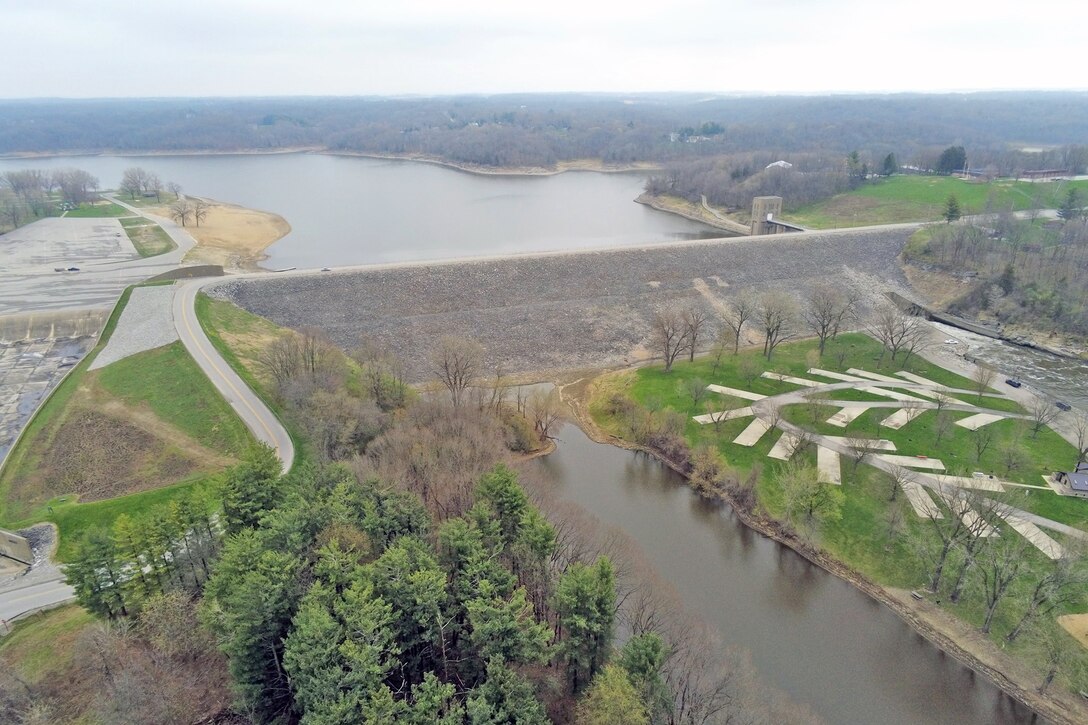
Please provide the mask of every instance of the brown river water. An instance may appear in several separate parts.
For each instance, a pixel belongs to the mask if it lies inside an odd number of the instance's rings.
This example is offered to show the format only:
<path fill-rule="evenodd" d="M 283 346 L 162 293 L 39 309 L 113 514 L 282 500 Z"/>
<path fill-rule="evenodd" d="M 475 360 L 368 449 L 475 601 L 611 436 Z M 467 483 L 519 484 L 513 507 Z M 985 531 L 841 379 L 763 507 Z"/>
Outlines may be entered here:
<path fill-rule="evenodd" d="M 718 631 L 724 643 L 747 650 L 761 680 L 810 708 L 828 723 L 876 724 L 971 723 L 995 725 L 1042 722 L 1035 714 L 922 638 L 890 610 L 792 551 L 742 524 L 728 506 L 709 503 L 692 492 L 682 477 L 647 455 L 593 442 L 578 427 L 564 426 L 556 452 L 534 462 L 555 481 L 557 495 L 580 505 L 604 523 L 619 527 L 635 540 L 659 575 L 673 586 L 689 609 Z"/>

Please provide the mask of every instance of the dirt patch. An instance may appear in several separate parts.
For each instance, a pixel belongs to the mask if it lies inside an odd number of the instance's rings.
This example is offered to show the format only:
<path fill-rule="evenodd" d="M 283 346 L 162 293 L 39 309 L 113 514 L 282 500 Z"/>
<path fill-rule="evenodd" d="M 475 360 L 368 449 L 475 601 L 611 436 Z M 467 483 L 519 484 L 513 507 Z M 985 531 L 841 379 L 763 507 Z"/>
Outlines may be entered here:
<path fill-rule="evenodd" d="M 38 453 L 38 464 L 29 474 L 13 480 L 10 499 L 32 507 L 58 495 L 75 494 L 83 502 L 96 501 L 152 489 L 181 480 L 200 471 L 221 470 L 231 465 L 234 460 L 207 448 L 179 429 L 158 417 L 145 405 L 131 406 L 113 398 L 97 385 L 93 375 L 87 376 L 68 404 L 68 409 L 43 441 L 49 447 Z"/>
<path fill-rule="evenodd" d="M 970 289 L 970 285 L 964 283 L 961 278 L 931 269 L 925 269 L 909 263 L 902 263 L 901 267 L 911 286 L 929 302 L 930 306 L 941 309 L 946 309 L 948 304 L 959 298 Z"/>
<path fill-rule="evenodd" d="M 91 410 L 83 410 L 71 416 L 58 429 L 49 453 L 39 468 L 40 477 L 46 481 L 53 481 L 60 491 L 77 494 L 81 501 L 100 500 L 148 488 L 148 480 L 141 475 L 150 464 L 156 438 L 130 422 Z M 187 474 L 196 468 L 191 463 L 183 468 Z"/>
<path fill-rule="evenodd" d="M 1088 648 L 1088 613 L 1083 613 L 1079 614 L 1067 615 L 1058 618 L 1058 623 L 1078 641 L 1083 646 Z"/>
<path fill-rule="evenodd" d="M 211 204 L 205 219 L 199 226 L 191 225 L 185 227 L 198 244 L 185 257 L 185 262 L 220 265 L 227 269 L 256 270 L 258 262 L 266 258 L 264 251 L 272 244 L 290 232 L 291 228 L 287 221 L 277 214 L 255 210 L 206 199 Z M 147 208 L 148 213 L 169 217 L 170 211 L 168 207 Z"/>

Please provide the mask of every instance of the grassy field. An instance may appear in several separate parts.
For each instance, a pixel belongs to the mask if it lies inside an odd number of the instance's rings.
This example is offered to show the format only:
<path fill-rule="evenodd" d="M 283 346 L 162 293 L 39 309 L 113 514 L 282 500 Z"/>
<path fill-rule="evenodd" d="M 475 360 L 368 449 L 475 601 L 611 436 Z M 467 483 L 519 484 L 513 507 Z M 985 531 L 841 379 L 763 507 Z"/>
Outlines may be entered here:
<path fill-rule="evenodd" d="M 121 224 L 141 257 L 151 257 L 171 251 L 176 248 L 176 244 L 160 226 L 141 217 L 128 217 L 120 219 Z"/>
<path fill-rule="evenodd" d="M 68 211 L 65 215 L 66 217 L 85 218 L 111 218 L 131 216 L 132 212 L 118 205 L 111 202 L 98 202 L 91 204 L 82 204 L 78 208 Z"/>
<path fill-rule="evenodd" d="M 1008 209 L 1025 210 L 1039 205 L 1043 208 L 1058 208 L 1069 188 L 1075 187 L 1088 194 L 1088 181 L 1034 183 L 1004 179 L 991 182 L 977 182 L 942 176 L 904 176 L 883 179 L 822 201 L 786 211 L 783 216 L 789 221 L 813 228 L 831 228 L 919 221 L 933 221 L 941 219 L 948 196 L 954 194 L 965 214 L 984 213 L 990 200 L 992 210 Z"/>
<path fill-rule="evenodd" d="M 95 621 L 93 615 L 76 605 L 67 605 L 27 618 L 15 624 L 11 633 L 0 639 L 0 659 L 6 670 L 16 674 L 30 686 L 38 685 L 49 673 L 64 669 L 71 661 L 75 653 L 75 643 L 83 629 Z"/>
<path fill-rule="evenodd" d="M 623 438 L 627 433 L 625 422 L 608 414 L 610 397 L 620 392 L 650 410 L 674 410 L 686 416 L 685 437 L 691 447 L 710 446 L 742 481 L 755 470 L 758 505 L 771 517 L 785 519 L 782 492 L 775 475 L 783 464 L 766 456 L 781 434 L 773 430 L 752 447 L 738 446 L 731 441 L 751 423 L 751 417 L 700 426 L 690 416 L 707 412 L 707 405 L 721 411 L 745 406 L 748 402 L 711 393 L 706 398 L 713 402 L 695 404 L 685 381 L 693 379 L 769 395 L 798 389 L 795 385 L 756 377 L 750 386 L 740 371 L 742 359 L 754 360 L 759 369 L 801 375 L 814 363 L 815 341 L 783 344 L 769 367 L 758 350 L 741 351 L 740 357 L 726 356 L 716 371 L 710 358 L 676 364 L 670 374 L 657 365 L 598 378 L 588 407 L 599 427 Z M 817 533 L 817 544 L 827 553 L 883 585 L 909 589 L 924 587 L 927 568 L 918 553 L 918 541 L 933 541 L 930 524 L 915 515 L 900 491 L 892 501 L 890 476 L 864 464 L 856 467 L 844 457 L 841 462 L 845 499 L 840 520 L 827 523 Z M 954 474 L 985 470 L 1014 481 L 1043 485 L 1039 473 L 1066 464 L 1075 453 L 1071 445 L 1046 428 L 1034 440 L 1018 421 L 1009 420 L 993 423 L 994 441 L 977 462 L 971 432 L 956 425 L 935 444 L 936 411 L 927 411 L 898 431 L 876 426 L 892 410 L 870 409 L 845 430 L 823 423 L 836 408 L 808 403 L 784 408 L 784 418 L 820 433 L 886 438 L 895 442 L 900 454 L 939 457 Z M 1049 491 L 1009 492 L 1004 497 L 1017 507 L 1088 529 L 1088 502 L 1058 496 Z M 897 368 L 878 364 L 879 344 L 863 335 L 844 335 L 832 343 L 819 367 L 839 371 L 838 354 L 844 355 L 842 369 L 853 367 L 889 374 Z M 1012 593 L 996 615 L 991 636 L 997 642 L 1013 625 L 1021 612 L 1013 602 L 1028 593 L 1037 575 L 1051 565 L 1041 553 L 1030 547 L 1026 555 L 1028 570 L 1015 581 Z M 971 388 L 970 381 L 922 360 L 912 359 L 906 369 L 950 387 Z M 985 615 L 983 599 L 976 591 L 955 604 L 942 605 L 975 627 L 981 625 Z M 1017 469 L 1007 473 L 1003 453 L 1016 439 L 1023 453 Z M 1007 649 L 1031 660 L 1022 640 Z M 806 462 L 815 463 L 815 452 L 800 453 Z M 966 402 L 976 403 L 975 396 L 958 396 Z M 958 560 L 954 556 L 949 568 L 955 572 Z M 969 413 L 952 413 L 958 419 Z"/>

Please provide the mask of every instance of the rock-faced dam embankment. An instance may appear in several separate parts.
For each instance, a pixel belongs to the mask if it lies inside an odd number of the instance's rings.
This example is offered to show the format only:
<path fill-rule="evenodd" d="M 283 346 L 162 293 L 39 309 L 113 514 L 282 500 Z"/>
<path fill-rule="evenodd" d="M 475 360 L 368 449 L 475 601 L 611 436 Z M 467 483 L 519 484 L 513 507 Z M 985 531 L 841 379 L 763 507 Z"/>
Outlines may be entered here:
<path fill-rule="evenodd" d="M 709 313 L 739 291 L 779 289 L 801 297 L 814 283 L 827 282 L 857 289 L 869 296 L 886 288 L 909 289 L 896 259 L 913 228 L 843 231 L 668 244 L 650 247 L 404 265 L 228 279 L 207 287 L 208 293 L 290 328 L 314 327 L 323 330 L 339 345 L 350 350 L 366 337 L 388 346 L 407 365 L 409 376 L 416 381 L 430 377 L 426 356 L 441 335 L 473 337 L 486 348 L 489 366 L 501 365 L 505 374 L 627 364 L 645 356 L 654 309 L 678 299 L 701 305 Z"/>

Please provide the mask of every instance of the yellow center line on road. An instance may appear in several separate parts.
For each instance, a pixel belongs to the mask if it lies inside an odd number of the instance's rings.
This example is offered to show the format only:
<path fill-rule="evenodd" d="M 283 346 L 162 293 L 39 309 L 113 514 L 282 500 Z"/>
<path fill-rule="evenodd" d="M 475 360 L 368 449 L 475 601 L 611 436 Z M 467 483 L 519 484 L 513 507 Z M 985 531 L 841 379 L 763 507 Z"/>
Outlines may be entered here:
<path fill-rule="evenodd" d="M 206 351 L 194 333 L 189 318 L 189 311 L 195 307 L 195 290 L 192 294 L 194 306 L 190 306 L 187 299 L 189 291 L 187 286 L 183 293 L 182 316 L 183 322 L 189 335 L 194 341 L 201 354 L 210 366 L 220 377 L 233 392 L 237 398 L 250 412 L 264 430 L 282 462 L 281 448 L 276 441 L 276 437 L 262 416 L 258 413 Z"/>

